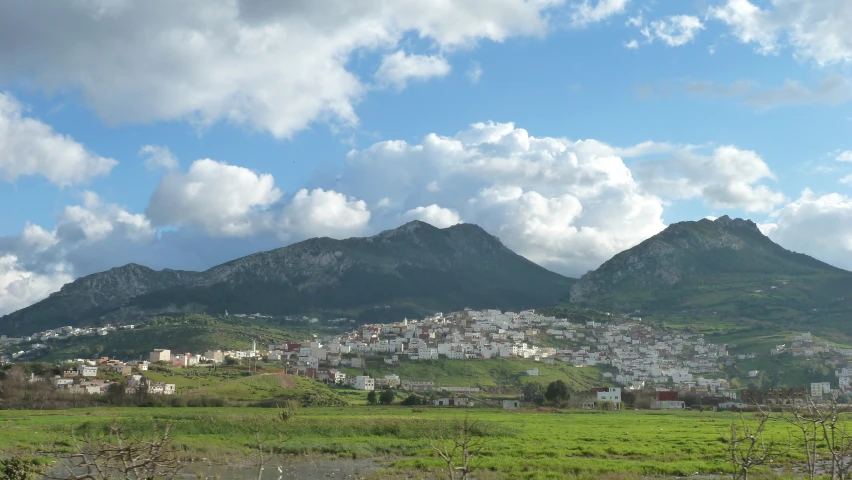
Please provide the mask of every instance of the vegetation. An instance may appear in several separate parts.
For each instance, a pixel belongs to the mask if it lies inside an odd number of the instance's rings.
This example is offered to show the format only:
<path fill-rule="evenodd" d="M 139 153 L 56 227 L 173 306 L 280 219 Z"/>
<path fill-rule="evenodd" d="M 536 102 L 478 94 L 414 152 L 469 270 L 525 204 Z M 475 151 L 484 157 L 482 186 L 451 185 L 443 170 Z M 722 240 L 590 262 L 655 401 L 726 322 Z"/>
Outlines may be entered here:
<path fill-rule="evenodd" d="M 433 381 L 442 386 L 478 387 L 492 393 L 511 392 L 519 392 L 529 382 L 545 385 L 557 380 L 562 380 L 571 391 L 583 390 L 600 385 L 601 369 L 594 367 L 575 367 L 560 361 L 552 365 L 525 359 L 512 359 L 500 358 L 476 360 L 452 360 L 448 359 L 413 361 L 404 361 L 397 365 L 388 365 L 380 358 L 367 358 L 364 370 L 373 377 L 380 378 L 385 375 L 396 374 L 405 379 L 415 379 L 423 381 Z M 362 375 L 363 370 L 340 369 L 349 375 L 355 374 Z M 538 369 L 540 375 L 534 376 L 528 375 L 527 370 Z"/>
<path fill-rule="evenodd" d="M 74 358 L 97 358 L 104 356 L 126 359 L 144 358 L 156 348 L 168 348 L 175 352 L 186 352 L 201 353 L 213 349 L 249 349 L 253 340 L 262 345 L 303 339 L 312 333 L 321 334 L 336 331 L 320 326 L 295 326 L 262 319 L 253 319 L 195 314 L 170 316 L 156 316 L 149 319 L 145 325 L 131 330 L 119 330 L 104 336 L 81 336 L 63 340 L 47 342 L 48 348 L 29 356 L 28 360 L 59 361 Z"/>
<path fill-rule="evenodd" d="M 810 331 L 852 341 L 852 334 L 847 325 L 847 316 L 852 300 L 848 293 L 852 287 L 852 274 L 807 256 L 786 250 L 763 235 L 753 223 L 723 217 L 716 221 L 683 222 L 671 225 L 665 231 L 614 257 L 586 276 L 572 290 L 572 302 L 617 312 L 641 312 L 642 319 L 690 324 L 734 324 L 752 327 Z M 638 267 L 627 266 L 633 260 Z"/>
<path fill-rule="evenodd" d="M 478 226 L 462 224 L 442 229 L 416 221 L 375 237 L 340 240 L 314 238 L 277 250 L 259 253 L 229 262 L 200 273 L 165 270 L 157 272 L 135 264 L 82 278 L 63 288 L 63 295 L 56 295 L 0 319 L 0 333 L 14 335 L 71 325 L 90 325 L 110 319 L 133 319 L 158 311 L 217 312 L 260 312 L 272 315 L 318 315 L 329 318 L 343 315 L 367 321 L 397 320 L 404 316 L 420 317 L 439 311 L 459 310 L 463 308 L 532 308 L 552 305 L 567 296 L 572 280 L 547 270 L 512 252 Z"/>
<path fill-rule="evenodd" d="M 285 421 L 279 419 L 279 409 L 231 408 L 162 409 L 148 408 L 77 409 L 65 411 L 0 411 L 0 451 L 28 457 L 61 446 L 73 428 L 78 436 L 108 433 L 110 428 L 118 425 L 124 434 L 135 437 L 150 435 L 152 423 L 169 424 L 172 444 L 184 459 L 217 458 L 224 462 L 253 455 L 257 447 L 257 438 L 275 438 L 275 454 L 337 454 L 346 458 L 389 457 L 388 479 L 395 473 L 413 478 L 433 477 L 446 469 L 446 463 L 428 444 L 441 422 L 446 426 L 463 419 L 465 414 L 479 426 L 472 433 L 485 441 L 476 464 L 476 476 L 521 479 L 590 478 L 625 478 L 651 476 L 723 475 L 731 473 L 729 442 L 731 422 L 740 418 L 734 414 L 721 413 L 625 411 L 603 412 L 563 411 L 552 413 L 529 411 L 513 412 L 491 409 L 453 409 L 374 406 L 362 407 L 300 409 L 297 416 Z M 805 461 L 804 455 L 794 449 L 779 456 L 773 464 L 780 474 Z M 764 429 L 765 438 L 785 441 L 790 437 L 786 423 L 772 421 Z M 767 467 L 755 467 L 752 473 L 772 473 Z"/>

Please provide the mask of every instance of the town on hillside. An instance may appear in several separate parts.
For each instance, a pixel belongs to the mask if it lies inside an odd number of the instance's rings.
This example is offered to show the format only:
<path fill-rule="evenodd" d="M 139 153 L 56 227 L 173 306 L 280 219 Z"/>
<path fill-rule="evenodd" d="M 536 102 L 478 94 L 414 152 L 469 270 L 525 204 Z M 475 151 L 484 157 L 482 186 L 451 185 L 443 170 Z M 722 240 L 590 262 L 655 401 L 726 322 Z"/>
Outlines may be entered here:
<path fill-rule="evenodd" d="M 213 350 L 202 353 L 177 353 L 165 348 L 151 351 L 148 360 L 70 359 L 65 363 L 78 365 L 53 379 L 56 389 L 95 394 L 105 392 L 109 382 L 96 378 L 101 370 L 113 371 L 125 377 L 128 392 L 139 388 L 151 364 L 168 365 L 174 368 L 207 367 L 250 359 L 279 366 L 281 370 L 331 385 L 365 391 L 393 388 L 432 396 L 437 406 L 471 406 L 471 396 L 487 392 L 475 385 L 440 385 L 425 378 L 401 378 L 396 373 L 377 378 L 365 375 L 348 375 L 340 368 L 366 370 L 368 360 L 392 367 L 403 363 L 435 360 L 484 361 L 503 358 L 520 358 L 546 365 L 561 363 L 577 367 L 597 367 L 602 371 L 599 387 L 585 392 L 573 392 L 570 403 L 581 408 L 596 408 L 605 403 L 608 408 L 620 408 L 623 401 L 635 408 L 680 409 L 687 407 L 687 399 L 718 408 L 743 408 L 750 404 L 796 403 L 808 396 L 818 400 L 852 391 L 852 367 L 838 368 L 836 388 L 829 382 L 814 382 L 808 387 L 754 391 L 736 389 L 725 379 L 724 366 L 756 357 L 756 353 L 729 355 L 728 346 L 706 342 L 702 334 L 650 326 L 637 316 L 605 314 L 607 320 L 578 323 L 529 310 L 518 312 L 467 309 L 458 312 L 438 313 L 419 320 L 404 319 L 397 323 L 363 325 L 348 333 L 296 342 L 271 344 L 259 349 L 255 342 L 250 350 Z M 50 341 L 84 335 L 106 335 L 119 329 L 133 329 L 135 325 L 109 326 L 94 328 L 65 327 L 19 338 L 0 338 L 0 344 L 12 349 L 0 358 L 1 363 L 10 363 Z M 836 347 L 803 332 L 788 345 L 776 345 L 769 354 L 801 356 L 829 353 L 844 357 L 852 356 L 852 349 Z M 147 393 L 170 395 L 177 392 L 174 384 L 147 382 Z M 539 368 L 530 368 L 525 375 L 539 376 Z M 760 372 L 752 369 L 747 375 L 756 377 Z M 31 342 L 26 350 L 13 348 Z M 520 406 L 520 400 L 507 404 Z"/>

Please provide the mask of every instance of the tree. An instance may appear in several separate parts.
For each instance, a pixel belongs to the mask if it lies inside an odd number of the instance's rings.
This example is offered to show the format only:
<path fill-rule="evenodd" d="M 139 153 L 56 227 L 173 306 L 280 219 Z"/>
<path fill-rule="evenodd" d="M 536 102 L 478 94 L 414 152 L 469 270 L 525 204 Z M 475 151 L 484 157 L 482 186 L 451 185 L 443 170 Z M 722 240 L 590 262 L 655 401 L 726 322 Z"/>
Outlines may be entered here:
<path fill-rule="evenodd" d="M 0 480 L 29 480 L 41 475 L 41 469 L 38 463 L 35 459 L 29 459 L 18 457 L 12 457 L 5 460 L 0 460 Z"/>
<path fill-rule="evenodd" d="M 545 393 L 545 398 L 550 401 L 556 403 L 560 403 L 568 397 L 568 388 L 564 381 L 560 380 L 556 380 L 558 381 L 551 382 L 548 386 Z"/>
<path fill-rule="evenodd" d="M 539 383 L 531 382 L 524 385 L 523 392 L 523 397 L 524 401 L 534 403 L 537 405 L 542 405 L 545 400 L 545 387 Z"/>
<path fill-rule="evenodd" d="M 424 399 L 414 394 L 411 394 L 403 400 L 402 404 L 408 406 L 416 406 L 424 404 Z"/>
<path fill-rule="evenodd" d="M 385 389 L 379 397 L 379 402 L 383 405 L 391 405 L 395 399 L 395 395 L 393 391 L 389 389 Z"/>
<path fill-rule="evenodd" d="M 438 423 L 429 440 L 430 447 L 445 461 L 449 480 L 456 480 L 456 474 L 460 472 L 462 480 L 467 480 L 476 467 L 476 460 L 485 445 L 485 439 L 481 434 L 481 426 L 475 421 L 471 421 L 467 414 L 462 421 L 456 420 L 448 424 L 442 421 Z"/>
<path fill-rule="evenodd" d="M 145 438 L 129 436 L 119 425 L 110 426 L 107 432 L 88 434 L 81 439 L 72 432 L 70 442 L 72 450 L 68 453 L 54 452 L 60 463 L 56 473 L 47 476 L 52 479 L 91 480 L 146 480 L 156 478 L 173 478 L 180 471 L 180 463 L 176 452 L 171 443 L 169 423 L 162 428 L 155 423 L 150 437 Z"/>
<path fill-rule="evenodd" d="M 375 391 L 370 391 L 367 396 L 367 400 L 370 405 L 375 405 L 377 402 L 377 395 Z"/>
<path fill-rule="evenodd" d="M 735 420 L 731 425 L 731 432 L 728 445 L 729 449 L 730 461 L 734 467 L 733 479 L 748 480 L 749 474 L 753 467 L 764 465 L 783 455 L 790 449 L 789 444 L 785 451 L 782 445 L 775 441 L 766 439 L 764 432 L 768 422 L 773 418 L 771 412 L 764 411 L 758 407 L 758 411 L 755 414 L 756 422 L 747 422 L 744 415 L 740 412 L 739 425 Z"/>

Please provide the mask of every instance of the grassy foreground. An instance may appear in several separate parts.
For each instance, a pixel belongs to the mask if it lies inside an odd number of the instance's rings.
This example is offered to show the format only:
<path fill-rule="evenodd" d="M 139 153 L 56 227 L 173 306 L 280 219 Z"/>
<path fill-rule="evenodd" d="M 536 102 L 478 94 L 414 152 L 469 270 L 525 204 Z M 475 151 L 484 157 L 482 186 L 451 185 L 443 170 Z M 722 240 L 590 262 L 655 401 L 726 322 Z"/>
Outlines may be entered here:
<path fill-rule="evenodd" d="M 257 432 L 267 439 L 274 438 L 282 454 L 332 454 L 349 458 L 380 457 L 391 459 L 385 474 L 390 478 L 399 473 L 430 476 L 442 466 L 429 447 L 428 439 L 438 421 L 456 419 L 467 413 L 480 424 L 480 433 L 488 438 L 479 469 L 494 478 L 553 479 L 571 477 L 595 478 L 614 475 L 621 479 L 636 476 L 681 476 L 695 474 L 718 474 L 730 471 L 724 436 L 729 433 L 734 414 L 685 412 L 671 413 L 629 411 L 617 412 L 506 412 L 494 409 L 449 410 L 431 409 L 414 410 L 402 407 L 301 408 L 294 420 L 279 421 L 276 409 L 238 408 L 137 408 L 81 409 L 65 411 L 0 411 L 0 453 L 33 455 L 63 443 L 72 428 L 82 431 L 102 428 L 112 423 L 121 423 L 126 431 L 141 434 L 150 433 L 152 421 L 171 422 L 175 445 L 188 458 L 246 458 L 251 455 Z M 772 426 L 772 435 L 785 436 L 786 426 Z M 791 452 L 782 462 L 795 462 L 797 453 Z"/>

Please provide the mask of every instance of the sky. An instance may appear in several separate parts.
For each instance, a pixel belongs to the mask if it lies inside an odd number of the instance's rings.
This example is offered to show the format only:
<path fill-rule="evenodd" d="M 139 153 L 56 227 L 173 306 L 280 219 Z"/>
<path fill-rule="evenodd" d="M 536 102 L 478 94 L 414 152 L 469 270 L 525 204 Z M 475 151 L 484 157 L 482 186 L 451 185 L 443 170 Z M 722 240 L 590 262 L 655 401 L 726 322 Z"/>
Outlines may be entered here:
<path fill-rule="evenodd" d="M 0 261 L 0 315 L 41 300 L 75 278 L 130 263 L 162 268 L 202 270 L 233 258 L 319 236 L 338 238 L 371 235 L 417 218 L 442 228 L 461 222 L 479 224 L 516 252 L 554 271 L 576 277 L 676 222 L 726 215 L 752 219 L 774 242 L 852 270 L 852 2 L 845 0 L 225 0 L 11 0 L 0 17 Z"/>

